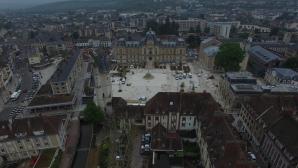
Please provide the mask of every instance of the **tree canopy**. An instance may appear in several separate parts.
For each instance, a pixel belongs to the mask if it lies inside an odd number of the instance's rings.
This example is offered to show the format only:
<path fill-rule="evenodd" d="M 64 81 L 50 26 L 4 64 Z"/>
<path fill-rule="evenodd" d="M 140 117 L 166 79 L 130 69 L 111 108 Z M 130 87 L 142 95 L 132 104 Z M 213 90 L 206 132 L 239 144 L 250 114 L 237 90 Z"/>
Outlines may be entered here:
<path fill-rule="evenodd" d="M 226 71 L 239 71 L 240 69 L 240 65 L 239 65 L 242 61 L 244 57 L 244 52 L 241 48 L 239 43 L 223 43 L 220 47 L 219 51 L 216 56 L 215 59 L 215 65 L 222 68 Z"/>
<path fill-rule="evenodd" d="M 160 24 L 158 23 L 154 20 L 152 20 L 148 21 L 146 25 L 146 29 L 144 30 L 148 31 L 150 28 L 158 34 L 161 35 L 178 35 L 179 24 L 178 26 L 178 24 L 174 22 L 170 22 L 168 18 L 167 18 L 165 23 L 164 24 Z"/>
<path fill-rule="evenodd" d="M 95 123 L 103 121 L 104 117 L 104 115 L 100 107 L 99 106 L 95 106 L 97 105 L 92 101 L 93 102 L 89 102 L 83 112 L 85 121 L 92 123 Z"/>
<path fill-rule="evenodd" d="M 186 41 L 189 45 L 189 48 L 194 48 L 199 47 L 199 46 L 201 42 L 201 40 L 199 36 L 191 35 L 190 34 L 186 40 Z"/>
<path fill-rule="evenodd" d="M 78 32 L 73 32 L 71 35 L 72 38 L 76 40 L 80 37 Z"/>
<path fill-rule="evenodd" d="M 278 27 L 274 27 L 274 29 L 273 27 L 269 35 L 271 36 L 275 36 L 278 35 L 279 31 L 280 33 L 280 29 Z"/>
<path fill-rule="evenodd" d="M 289 68 L 295 70 L 297 70 L 298 68 L 298 58 L 296 57 L 292 57 L 288 59 L 287 59 L 283 65 L 284 68 Z"/>

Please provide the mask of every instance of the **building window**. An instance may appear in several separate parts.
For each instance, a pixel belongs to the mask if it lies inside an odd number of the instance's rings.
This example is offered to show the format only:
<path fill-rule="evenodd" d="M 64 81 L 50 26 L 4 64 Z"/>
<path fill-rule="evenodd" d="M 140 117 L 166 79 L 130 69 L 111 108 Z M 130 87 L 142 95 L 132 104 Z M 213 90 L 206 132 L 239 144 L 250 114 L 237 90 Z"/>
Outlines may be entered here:
<path fill-rule="evenodd" d="M 150 120 L 151 120 L 151 117 L 149 115 L 147 119 Z"/>
<path fill-rule="evenodd" d="M 158 121 L 159 119 L 159 117 L 155 117 L 155 120 Z"/>

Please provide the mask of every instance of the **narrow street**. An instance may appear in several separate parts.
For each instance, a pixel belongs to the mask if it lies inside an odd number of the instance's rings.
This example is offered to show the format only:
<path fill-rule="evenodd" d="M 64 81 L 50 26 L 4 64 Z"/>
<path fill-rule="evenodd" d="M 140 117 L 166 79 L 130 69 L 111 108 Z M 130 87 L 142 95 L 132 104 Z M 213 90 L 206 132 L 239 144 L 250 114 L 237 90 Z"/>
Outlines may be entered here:
<path fill-rule="evenodd" d="M 143 166 L 143 157 L 140 153 L 141 138 L 142 134 L 140 130 L 138 129 L 137 128 L 136 137 L 134 137 L 133 144 L 132 142 L 133 146 L 133 147 L 131 155 L 132 155 L 131 166 L 129 167 L 138 168 L 142 168 Z"/>
<path fill-rule="evenodd" d="M 76 150 L 76 154 L 73 163 L 72 168 L 85 168 L 86 166 L 88 154 L 89 153 L 92 139 L 92 125 L 88 124 L 86 124 L 82 123 L 80 129 L 80 137 L 78 146 Z"/>

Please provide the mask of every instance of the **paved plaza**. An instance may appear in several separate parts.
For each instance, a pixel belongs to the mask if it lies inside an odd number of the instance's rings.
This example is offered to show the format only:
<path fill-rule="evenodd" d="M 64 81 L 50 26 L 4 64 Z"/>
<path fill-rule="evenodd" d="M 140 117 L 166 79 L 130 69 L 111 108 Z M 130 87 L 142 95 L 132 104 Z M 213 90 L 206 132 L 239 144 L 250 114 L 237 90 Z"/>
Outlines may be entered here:
<path fill-rule="evenodd" d="M 218 77 L 204 70 L 197 67 L 194 68 L 196 65 L 188 64 L 191 70 L 192 78 L 187 77 L 182 79 L 176 79 L 176 71 L 171 71 L 169 67 L 165 69 L 131 69 L 126 75 L 126 79 L 125 83 L 122 82 L 120 77 L 111 77 L 112 85 L 112 97 L 121 97 L 128 101 L 135 101 L 141 99 L 145 97 L 147 101 L 152 97 L 159 92 L 179 92 L 181 89 L 181 84 L 184 83 L 184 87 L 183 88 L 184 92 L 193 92 L 191 91 L 199 92 L 203 92 L 205 91 L 211 93 L 214 97 L 218 98 L 217 93 Z M 149 73 L 154 77 L 151 79 L 144 79 L 144 76 Z M 215 77 L 214 79 L 210 79 L 211 76 Z"/>

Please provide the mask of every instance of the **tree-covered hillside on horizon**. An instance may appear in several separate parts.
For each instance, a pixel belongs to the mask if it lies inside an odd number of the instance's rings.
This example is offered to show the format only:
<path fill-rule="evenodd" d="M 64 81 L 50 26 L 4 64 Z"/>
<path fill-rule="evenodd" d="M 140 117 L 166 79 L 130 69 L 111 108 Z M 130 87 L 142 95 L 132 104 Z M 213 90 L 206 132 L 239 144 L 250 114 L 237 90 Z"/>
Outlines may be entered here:
<path fill-rule="evenodd" d="M 152 0 L 68 0 L 70 1 L 57 2 L 40 5 L 27 9 L 27 11 L 37 12 L 40 11 L 55 11 L 70 10 L 83 9 L 81 8 L 88 9 L 108 9 L 127 10 L 147 10 L 149 11 L 155 9 L 161 8 L 165 6 L 174 6 L 182 2 L 183 1 L 177 0 L 168 0 L 160 2 L 155 2 Z"/>

